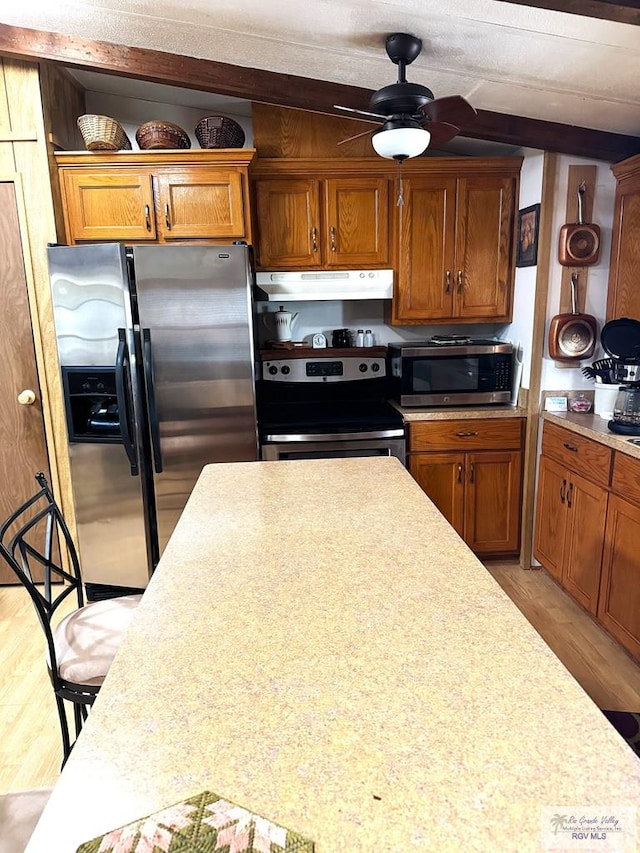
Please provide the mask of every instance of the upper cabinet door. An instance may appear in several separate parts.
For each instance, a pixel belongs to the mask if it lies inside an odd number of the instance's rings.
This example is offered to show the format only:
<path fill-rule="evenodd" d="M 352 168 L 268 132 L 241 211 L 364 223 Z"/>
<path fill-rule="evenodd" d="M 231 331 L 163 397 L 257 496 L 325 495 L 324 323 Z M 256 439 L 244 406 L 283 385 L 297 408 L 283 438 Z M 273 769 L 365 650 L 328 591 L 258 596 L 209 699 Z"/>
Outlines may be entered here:
<path fill-rule="evenodd" d="M 393 303 L 393 321 L 414 323 L 432 319 L 451 318 L 453 309 L 455 229 L 456 178 L 422 177 L 404 178 L 403 195 L 404 203 L 398 210 L 400 239 L 399 250 L 398 277 Z"/>
<path fill-rule="evenodd" d="M 325 262 L 327 266 L 379 266 L 389 263 L 389 224 L 388 207 L 389 203 L 388 182 L 387 178 L 360 177 L 350 178 L 328 179 L 325 183 L 325 215 L 324 228 Z"/>
<path fill-rule="evenodd" d="M 255 182 L 255 202 L 259 230 L 258 247 L 258 265 L 265 268 L 285 269 L 318 266 L 321 261 L 320 243 L 321 235 L 319 192 L 319 181 L 311 179 L 260 179 Z"/>
<path fill-rule="evenodd" d="M 640 319 L 640 290 L 638 286 L 638 269 L 640 269 L 640 175 L 636 174 L 633 178 L 621 180 L 617 188 L 616 196 L 608 290 L 607 320 L 623 317 Z"/>
<path fill-rule="evenodd" d="M 122 171 L 117 169 L 107 169 L 95 172 L 61 171 L 67 203 L 65 209 L 68 242 L 91 241 L 156 241 L 156 228 L 151 174 Z"/>
<path fill-rule="evenodd" d="M 479 175 L 460 178 L 458 184 L 454 305 L 454 317 L 510 321 L 512 311 L 511 300 L 514 254 L 514 238 L 513 215 L 515 180 L 507 177 Z"/>
<path fill-rule="evenodd" d="M 159 230 L 164 240 L 205 239 L 226 240 L 246 238 L 246 232 L 243 196 L 242 177 L 238 170 L 211 168 L 193 167 L 182 170 L 159 170 L 157 175 L 159 208 L 157 212 Z"/>

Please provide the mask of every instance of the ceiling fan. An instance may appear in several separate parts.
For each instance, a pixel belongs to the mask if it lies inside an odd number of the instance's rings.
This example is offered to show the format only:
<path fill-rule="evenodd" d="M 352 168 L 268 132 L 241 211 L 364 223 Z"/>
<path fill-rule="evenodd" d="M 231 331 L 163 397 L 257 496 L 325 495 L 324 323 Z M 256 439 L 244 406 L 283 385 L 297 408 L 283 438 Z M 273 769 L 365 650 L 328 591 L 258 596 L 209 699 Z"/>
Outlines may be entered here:
<path fill-rule="evenodd" d="M 422 49 L 422 41 L 418 37 L 403 33 L 396 33 L 388 36 L 385 43 L 386 51 L 392 62 L 398 66 L 398 78 L 396 83 L 384 87 L 375 92 L 371 98 L 368 111 L 335 105 L 335 108 L 377 120 L 384 126 L 379 130 L 370 130 L 342 140 L 339 145 L 373 132 L 372 144 L 376 152 L 381 156 L 401 162 L 405 159 L 420 155 L 431 144 L 443 145 L 457 135 L 462 127 L 476 117 L 476 110 L 461 96 L 452 96 L 435 99 L 430 89 L 417 83 L 411 83 L 406 80 L 406 69 L 419 55 Z"/>

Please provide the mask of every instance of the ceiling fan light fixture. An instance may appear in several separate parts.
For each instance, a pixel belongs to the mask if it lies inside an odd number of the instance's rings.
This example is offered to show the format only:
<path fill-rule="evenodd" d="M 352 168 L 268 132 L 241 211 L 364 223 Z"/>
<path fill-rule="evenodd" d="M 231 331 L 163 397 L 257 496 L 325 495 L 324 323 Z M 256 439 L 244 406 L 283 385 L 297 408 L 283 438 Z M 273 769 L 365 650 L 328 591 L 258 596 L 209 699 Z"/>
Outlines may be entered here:
<path fill-rule="evenodd" d="M 373 135 L 372 140 L 373 148 L 379 156 L 401 162 L 406 159 L 418 156 L 426 150 L 429 144 L 431 136 L 428 130 L 418 126 L 408 127 L 404 125 L 400 125 L 389 127 L 387 123 L 382 129 Z"/>

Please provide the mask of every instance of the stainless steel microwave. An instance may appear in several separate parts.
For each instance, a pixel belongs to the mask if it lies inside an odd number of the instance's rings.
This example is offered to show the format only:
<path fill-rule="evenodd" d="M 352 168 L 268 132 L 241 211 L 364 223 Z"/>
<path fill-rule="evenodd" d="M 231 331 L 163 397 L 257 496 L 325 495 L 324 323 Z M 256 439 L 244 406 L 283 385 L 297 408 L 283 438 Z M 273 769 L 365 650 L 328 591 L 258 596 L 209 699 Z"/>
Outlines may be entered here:
<path fill-rule="evenodd" d="M 443 336 L 424 342 L 389 343 L 388 349 L 393 396 L 402 406 L 449 406 L 507 404 L 511 401 L 514 351 L 512 343 L 492 340 L 451 338 Z"/>

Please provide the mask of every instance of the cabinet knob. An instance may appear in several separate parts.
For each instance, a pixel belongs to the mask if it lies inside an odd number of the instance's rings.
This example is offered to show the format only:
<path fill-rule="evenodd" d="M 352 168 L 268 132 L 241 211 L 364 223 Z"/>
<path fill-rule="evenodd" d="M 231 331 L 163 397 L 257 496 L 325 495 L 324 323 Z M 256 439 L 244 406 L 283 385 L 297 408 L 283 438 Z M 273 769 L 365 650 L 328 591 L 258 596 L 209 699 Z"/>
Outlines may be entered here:
<path fill-rule="evenodd" d="M 164 211 L 165 209 L 165 223 L 168 230 L 171 230 L 171 228 L 170 209 L 169 204 L 165 204 Z"/>
<path fill-rule="evenodd" d="M 331 250 L 332 252 L 336 252 L 336 234 L 335 227 L 331 225 L 330 230 L 330 244 Z"/>
<path fill-rule="evenodd" d="M 24 389 L 17 395 L 17 400 L 19 404 L 25 406 L 29 406 L 34 404 L 36 400 L 36 395 L 34 391 L 30 389 Z"/>
<path fill-rule="evenodd" d="M 148 204 L 144 206 L 145 218 L 145 224 L 147 231 L 151 231 L 151 229 L 150 208 Z"/>

